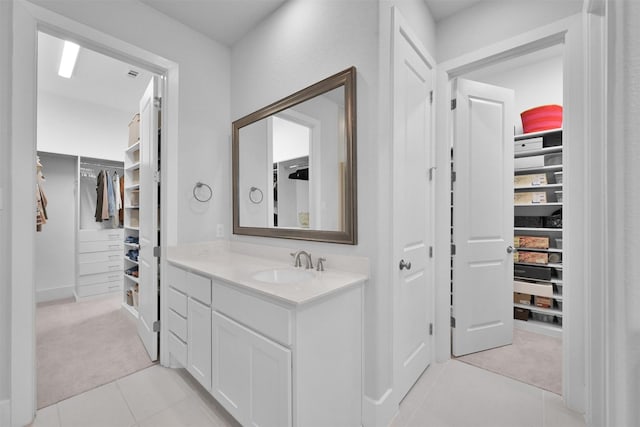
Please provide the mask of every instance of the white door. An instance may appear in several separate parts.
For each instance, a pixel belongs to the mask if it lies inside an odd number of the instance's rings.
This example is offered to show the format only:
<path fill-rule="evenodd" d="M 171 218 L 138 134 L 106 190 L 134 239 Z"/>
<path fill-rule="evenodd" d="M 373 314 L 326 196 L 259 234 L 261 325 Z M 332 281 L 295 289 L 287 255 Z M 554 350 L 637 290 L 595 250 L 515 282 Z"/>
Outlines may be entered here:
<path fill-rule="evenodd" d="M 454 136 L 454 169 L 456 176 L 453 186 L 454 195 L 453 218 L 455 253 L 453 257 L 453 307 L 452 350 L 455 357 L 500 346 L 511 344 L 513 336 L 513 253 L 513 132 L 514 94 L 512 90 L 462 79 L 455 81 Z"/>
<path fill-rule="evenodd" d="M 433 64 L 424 50 L 418 47 L 419 43 L 411 36 L 395 10 L 394 15 L 395 24 L 393 59 L 394 64 L 393 95 L 393 236 L 394 263 L 393 268 L 395 301 L 394 312 L 395 385 L 400 399 L 404 396 L 431 362 L 432 340 L 430 334 L 430 324 L 432 317 L 433 264 L 431 260 L 429 246 L 432 241 L 432 212 L 431 201 L 432 185 L 429 178 L 429 169 L 432 159 L 432 114 L 431 93 L 433 85 Z"/>
<path fill-rule="evenodd" d="M 158 246 L 158 185 L 156 177 L 158 172 L 158 110 L 157 96 L 158 80 L 155 76 L 150 83 L 140 101 L 140 153 L 139 238 L 139 306 L 138 333 L 151 359 L 155 361 L 158 357 L 158 332 L 154 330 L 154 325 L 159 319 L 158 262 L 153 253 L 154 247 Z"/>

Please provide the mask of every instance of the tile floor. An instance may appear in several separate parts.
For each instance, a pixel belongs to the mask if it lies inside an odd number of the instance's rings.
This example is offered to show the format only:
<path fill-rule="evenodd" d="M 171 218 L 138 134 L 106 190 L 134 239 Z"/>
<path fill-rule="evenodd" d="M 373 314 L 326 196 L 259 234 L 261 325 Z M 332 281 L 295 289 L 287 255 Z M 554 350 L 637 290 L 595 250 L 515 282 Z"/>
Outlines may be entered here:
<path fill-rule="evenodd" d="M 442 364 L 435 364 L 426 371 L 401 404 L 399 413 L 392 422 L 391 427 L 584 427 L 583 417 L 564 408 L 560 397 L 529 385 L 453 360 Z M 184 370 L 171 370 L 156 365 L 111 383 L 66 400 L 38 411 L 33 427 L 179 427 L 183 426 L 202 427 L 234 427 L 238 425 Z"/>

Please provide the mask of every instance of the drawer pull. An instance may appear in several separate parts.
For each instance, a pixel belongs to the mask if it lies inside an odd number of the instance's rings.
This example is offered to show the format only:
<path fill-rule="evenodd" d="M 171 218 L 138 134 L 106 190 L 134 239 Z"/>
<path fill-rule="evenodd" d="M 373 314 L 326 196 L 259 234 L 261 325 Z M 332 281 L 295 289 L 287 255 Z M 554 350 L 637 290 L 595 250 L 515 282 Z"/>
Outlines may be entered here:
<path fill-rule="evenodd" d="M 121 268 L 119 265 L 110 265 L 112 266 L 108 266 L 109 270 L 114 271 L 112 270 L 117 270 Z"/>

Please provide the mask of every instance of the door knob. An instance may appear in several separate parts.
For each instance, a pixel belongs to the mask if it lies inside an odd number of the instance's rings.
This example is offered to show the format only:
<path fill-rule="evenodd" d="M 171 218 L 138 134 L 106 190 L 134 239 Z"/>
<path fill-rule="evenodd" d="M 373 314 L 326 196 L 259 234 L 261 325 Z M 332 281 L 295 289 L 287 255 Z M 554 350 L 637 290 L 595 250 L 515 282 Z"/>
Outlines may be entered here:
<path fill-rule="evenodd" d="M 506 249 L 507 253 L 512 253 L 516 251 L 514 247 L 510 245 Z"/>
<path fill-rule="evenodd" d="M 411 268 L 411 262 L 406 262 L 403 260 L 401 260 L 399 264 L 399 265 L 400 270 L 407 269 L 405 270 L 410 270 Z"/>

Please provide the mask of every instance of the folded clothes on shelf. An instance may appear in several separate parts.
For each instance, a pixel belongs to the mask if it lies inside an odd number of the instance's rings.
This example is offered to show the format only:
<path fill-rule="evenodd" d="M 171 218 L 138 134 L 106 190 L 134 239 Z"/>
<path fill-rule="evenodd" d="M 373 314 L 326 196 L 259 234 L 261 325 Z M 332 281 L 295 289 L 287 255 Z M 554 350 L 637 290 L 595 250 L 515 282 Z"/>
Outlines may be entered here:
<path fill-rule="evenodd" d="M 139 242 L 139 237 L 135 236 L 127 236 L 126 240 L 125 238 L 125 243 L 129 243 L 138 244 Z"/>
<path fill-rule="evenodd" d="M 126 274 L 130 276 L 137 277 L 138 277 L 139 273 L 138 272 L 138 266 L 134 266 L 126 270 L 125 271 Z"/>
<path fill-rule="evenodd" d="M 126 255 L 130 260 L 138 262 L 139 251 L 138 249 L 132 249 L 128 251 Z"/>

